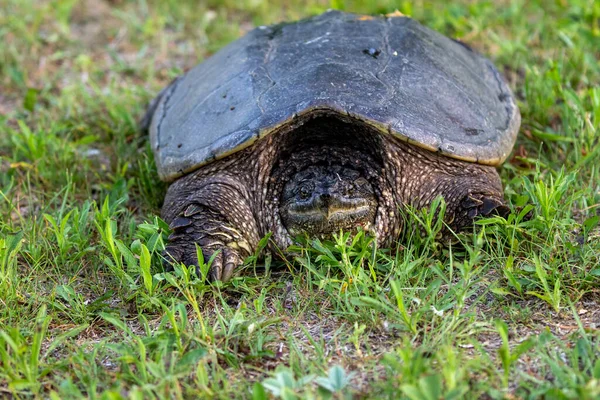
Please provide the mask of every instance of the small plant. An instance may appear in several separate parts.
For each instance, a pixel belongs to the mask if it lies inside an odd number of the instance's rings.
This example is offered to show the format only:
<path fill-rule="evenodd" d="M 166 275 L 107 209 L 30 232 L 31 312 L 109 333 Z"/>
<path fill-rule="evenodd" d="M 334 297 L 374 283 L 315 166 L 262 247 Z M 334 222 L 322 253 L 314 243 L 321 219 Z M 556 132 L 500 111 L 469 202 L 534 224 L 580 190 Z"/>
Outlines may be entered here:
<path fill-rule="evenodd" d="M 408 398 L 413 400 L 424 399 L 430 400 L 447 399 L 462 399 L 470 388 L 468 382 L 465 381 L 467 371 L 470 365 L 457 358 L 456 350 L 448 345 L 442 346 L 436 351 L 432 351 L 419 347 L 410 347 L 410 343 L 405 343 L 405 347 L 385 356 L 383 360 L 390 373 L 390 383 L 398 386 L 400 391 Z M 388 389 L 388 393 L 394 397 L 398 396 L 392 389 Z"/>
<path fill-rule="evenodd" d="M 273 377 L 265 379 L 262 383 L 262 386 L 274 396 L 285 400 L 300 399 L 302 394 L 315 379 L 314 375 L 307 375 L 300 378 L 296 379 L 290 370 L 282 368 L 275 373 Z"/>
<path fill-rule="evenodd" d="M 404 235 L 417 243 L 419 247 L 425 251 L 433 250 L 435 252 L 440 246 L 440 240 L 444 230 L 448 229 L 444 222 L 444 218 L 446 210 L 446 204 L 443 197 L 437 196 L 431 203 L 430 207 L 425 209 L 419 210 L 409 207 L 406 208 Z M 415 233 L 415 221 L 417 228 Z"/>
<path fill-rule="evenodd" d="M 564 213 L 564 208 L 562 205 L 566 197 L 567 190 L 572 187 L 577 175 L 574 173 L 567 173 L 563 167 L 554 177 L 551 173 L 547 180 L 540 179 L 534 182 L 528 180 L 524 180 L 524 187 L 534 205 L 536 206 L 536 212 L 532 224 L 536 224 L 536 228 L 550 236 L 558 229 L 560 233 L 564 232 L 564 227 L 556 224 L 563 221 Z"/>
<path fill-rule="evenodd" d="M 4 237 L 0 237 L 0 298 L 8 298 L 9 294 L 14 295 L 15 286 L 14 285 L 17 278 L 16 272 L 17 266 L 17 257 L 22 244 L 23 232 L 19 232 L 11 235 L 7 235 Z"/>
<path fill-rule="evenodd" d="M 528 291 L 525 293 L 533 295 L 545 301 L 551 305 L 556 313 L 560 311 L 561 295 L 561 280 L 557 277 L 554 281 L 554 286 L 552 289 L 548 280 L 548 273 L 546 272 L 546 268 L 543 262 L 538 255 L 534 255 L 535 272 L 537 277 L 542 285 L 543 292 L 533 291 Z"/>
<path fill-rule="evenodd" d="M 509 343 L 508 330 L 508 326 L 504 321 L 496 320 L 495 324 L 497 332 L 498 332 L 502 340 L 502 346 L 497 350 L 502 364 L 503 372 L 502 380 L 505 388 L 508 388 L 510 375 L 512 370 L 515 366 L 515 364 L 520 357 L 534 346 L 535 342 L 533 338 L 528 338 L 523 341 L 514 348 L 512 350 Z"/>
<path fill-rule="evenodd" d="M 328 393 L 325 394 L 331 395 L 342 392 L 349 384 L 354 374 L 353 373 L 347 374 L 343 367 L 336 365 L 329 369 L 327 377 L 317 377 L 315 381 L 322 389 Z"/>

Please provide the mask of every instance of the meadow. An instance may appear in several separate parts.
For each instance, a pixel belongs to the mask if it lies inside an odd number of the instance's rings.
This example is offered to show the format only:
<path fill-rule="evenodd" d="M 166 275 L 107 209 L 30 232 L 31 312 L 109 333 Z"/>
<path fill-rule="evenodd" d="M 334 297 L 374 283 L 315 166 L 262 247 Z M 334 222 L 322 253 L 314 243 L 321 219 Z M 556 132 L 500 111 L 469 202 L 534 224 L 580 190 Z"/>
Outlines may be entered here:
<path fill-rule="evenodd" d="M 141 398 L 251 398 L 530 399 L 599 399 L 600 393 L 600 2 L 593 0 L 403 1 L 245 0 L 0 0 L 0 398 L 102 399 Z M 161 254 L 170 229 L 159 217 L 166 186 L 159 181 L 147 137 L 139 132 L 138 123 L 149 101 L 171 80 L 254 27 L 318 14 L 329 8 L 372 14 L 401 12 L 446 35 L 461 40 L 492 59 L 515 92 L 522 115 L 522 126 L 513 154 L 499 170 L 511 212 L 507 217 L 481 218 L 473 229 L 457 234 L 457 243 L 447 246 L 438 241 L 443 203 L 406 213 L 407 224 L 421 229 L 408 232 L 400 249 L 382 249 L 366 234 L 343 234 L 330 241 L 305 239 L 294 246 L 294 256 L 251 257 L 236 278 L 225 284 L 209 284 L 184 264 L 165 272 Z"/>

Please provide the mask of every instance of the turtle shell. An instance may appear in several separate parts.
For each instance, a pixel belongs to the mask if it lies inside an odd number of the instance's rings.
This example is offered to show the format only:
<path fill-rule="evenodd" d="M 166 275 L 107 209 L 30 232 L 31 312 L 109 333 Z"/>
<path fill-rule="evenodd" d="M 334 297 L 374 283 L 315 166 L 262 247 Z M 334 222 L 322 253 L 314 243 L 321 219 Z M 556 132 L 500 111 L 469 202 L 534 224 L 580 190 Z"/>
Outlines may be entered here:
<path fill-rule="evenodd" d="M 316 113 L 337 114 L 344 118 L 356 119 L 423 148 L 455 158 L 490 165 L 499 165 L 507 158 L 514 144 L 520 121 L 520 115 L 509 87 L 490 61 L 460 42 L 448 38 L 405 16 L 375 17 L 330 11 L 321 15 L 293 23 L 257 28 L 224 48 L 177 79 L 158 96 L 146 117 L 160 178 L 170 181 L 201 166 L 250 146 L 255 140 L 288 125 L 298 124 Z"/>

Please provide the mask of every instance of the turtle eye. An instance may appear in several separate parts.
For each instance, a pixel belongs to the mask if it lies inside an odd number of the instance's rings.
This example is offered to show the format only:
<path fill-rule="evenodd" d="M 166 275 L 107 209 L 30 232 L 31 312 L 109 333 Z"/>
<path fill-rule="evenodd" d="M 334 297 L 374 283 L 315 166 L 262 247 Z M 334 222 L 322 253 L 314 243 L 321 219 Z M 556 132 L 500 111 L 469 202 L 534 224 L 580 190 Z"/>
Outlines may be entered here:
<path fill-rule="evenodd" d="M 305 183 L 301 184 L 298 190 L 298 193 L 301 200 L 304 200 L 309 199 L 312 193 L 312 185 L 309 183 Z"/>

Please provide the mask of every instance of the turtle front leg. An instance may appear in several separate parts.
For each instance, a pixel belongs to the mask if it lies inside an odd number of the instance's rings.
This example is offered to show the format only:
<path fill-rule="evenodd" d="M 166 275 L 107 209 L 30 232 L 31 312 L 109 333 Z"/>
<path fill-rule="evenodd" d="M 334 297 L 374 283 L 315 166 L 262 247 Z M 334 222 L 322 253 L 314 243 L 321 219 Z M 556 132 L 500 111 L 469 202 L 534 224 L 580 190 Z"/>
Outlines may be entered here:
<path fill-rule="evenodd" d="M 227 281 L 233 276 L 237 268 L 242 265 L 244 259 L 253 253 L 256 248 L 258 234 L 255 221 L 245 196 L 229 184 L 211 184 L 190 192 L 190 185 L 183 185 L 178 182 L 169 189 L 162 214 L 172 230 L 165 251 L 166 258 L 175 262 L 181 262 L 187 265 L 198 265 L 196 244 L 200 247 L 205 263 L 218 251 L 210 267 L 209 279 L 213 281 Z"/>
<path fill-rule="evenodd" d="M 232 277 L 235 269 L 243 263 L 244 259 L 252 253 L 250 245 L 241 232 L 216 211 L 200 204 L 192 203 L 184 211 L 171 222 L 170 227 L 173 231 L 168 240 L 168 244 L 165 250 L 166 256 L 177 262 L 182 262 L 187 265 L 198 265 L 196 244 L 200 247 L 205 263 L 217 252 L 209 271 L 209 278 L 213 281 L 219 280 L 226 281 Z"/>
<path fill-rule="evenodd" d="M 442 196 L 446 203 L 445 221 L 452 230 L 459 231 L 472 225 L 475 218 L 481 216 L 499 215 L 506 216 L 509 211 L 504 200 L 501 182 L 497 172 L 494 167 L 464 163 L 456 160 L 457 167 L 463 166 L 462 171 L 454 170 L 455 175 L 443 174 L 432 174 L 429 179 L 424 180 L 418 195 L 413 201 L 418 208 L 428 207 L 437 196 Z"/>
<path fill-rule="evenodd" d="M 452 218 L 449 225 L 455 230 L 459 230 L 468 226 L 472 225 L 475 218 L 496 215 L 505 217 L 509 214 L 510 210 L 506 204 L 501 194 L 496 193 L 487 191 L 479 191 L 467 192 L 459 202 L 453 203 Z"/>

